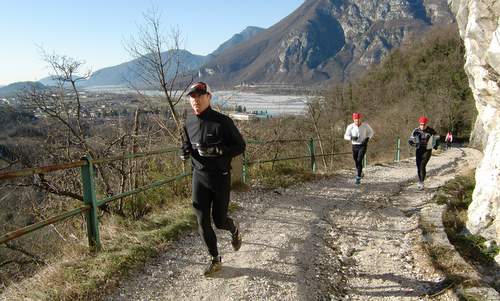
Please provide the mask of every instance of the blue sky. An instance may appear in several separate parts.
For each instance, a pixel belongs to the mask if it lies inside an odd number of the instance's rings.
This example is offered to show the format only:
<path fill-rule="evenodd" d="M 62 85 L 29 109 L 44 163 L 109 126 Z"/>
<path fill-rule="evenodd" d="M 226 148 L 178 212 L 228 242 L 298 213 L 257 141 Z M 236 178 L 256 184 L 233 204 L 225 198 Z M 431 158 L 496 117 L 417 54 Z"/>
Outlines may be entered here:
<path fill-rule="evenodd" d="M 195 0 L 158 0 L 154 1 L 144 0 L 86 0 L 82 1 L 44 0 L 0 0 L 0 85 L 5 85 L 17 81 L 38 80 L 46 76 L 49 71 L 41 58 L 38 45 L 50 53 L 66 55 L 86 62 L 85 67 L 95 71 L 101 68 L 115 65 L 130 60 L 130 56 L 124 49 L 124 41 L 137 32 L 137 26 L 143 24 L 143 14 L 154 6 L 158 8 L 162 16 L 162 25 L 167 33 L 171 27 L 177 27 L 182 35 L 186 49 L 195 54 L 205 55 L 213 51 L 222 43 L 248 26 L 270 27 L 300 6 L 305 0 L 211 0 L 207 1 Z"/>

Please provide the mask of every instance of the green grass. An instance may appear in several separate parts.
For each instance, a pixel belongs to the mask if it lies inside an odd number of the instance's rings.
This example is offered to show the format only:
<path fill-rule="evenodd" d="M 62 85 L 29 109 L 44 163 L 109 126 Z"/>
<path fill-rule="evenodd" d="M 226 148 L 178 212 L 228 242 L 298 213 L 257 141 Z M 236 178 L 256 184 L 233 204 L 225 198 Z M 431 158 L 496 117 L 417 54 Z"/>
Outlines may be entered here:
<path fill-rule="evenodd" d="M 464 235 L 453 233 L 447 233 L 450 240 L 461 254 L 465 258 L 474 262 L 478 264 L 489 266 L 495 266 L 495 257 L 500 251 L 499 247 L 495 245 L 490 248 L 486 248 L 484 244 L 487 240 L 478 235 Z"/>
<path fill-rule="evenodd" d="M 192 212 L 190 199 L 186 198 L 173 201 L 138 219 L 116 215 L 105 215 L 102 219 L 100 228 L 103 250 L 96 254 L 89 254 L 86 238 L 81 240 L 77 246 L 73 245 L 63 252 L 63 257 L 56 259 L 53 264 L 39 271 L 38 275 L 28 280 L 16 290 L 7 292 L 7 297 L 14 300 L 23 299 L 46 300 L 93 300 L 100 299 L 104 296 L 132 271 L 143 265 L 161 252 L 168 252 L 168 244 L 186 232 L 196 228 L 196 218 Z M 239 208 L 238 204 L 231 202 L 228 211 L 233 212 Z"/>
<path fill-rule="evenodd" d="M 90 254 L 84 240 L 76 249 L 73 245 L 71 250 L 67 250 L 64 258 L 50 266 L 41 270 L 39 276 L 27 280 L 18 291 L 8 292 L 7 296 L 14 300 L 19 299 L 51 300 L 92 300 L 99 299 L 103 296 L 131 271 L 142 265 L 165 250 L 168 243 L 186 231 L 194 229 L 196 225 L 196 220 L 191 210 L 190 201 L 185 200 L 169 210 L 159 210 L 140 220 L 132 220 L 117 216 L 112 216 L 105 219 L 101 226 L 101 236 L 103 251 L 96 254 Z"/>
<path fill-rule="evenodd" d="M 303 164 L 298 164 L 291 161 L 286 162 L 277 162 L 273 167 L 270 163 L 264 164 L 260 164 L 256 166 L 252 166 L 250 173 L 250 177 L 251 183 L 262 187 L 266 189 L 271 189 L 280 187 L 285 188 L 298 183 L 310 181 L 318 177 L 312 171 L 304 169 Z"/>
<path fill-rule="evenodd" d="M 439 204 L 447 204 L 447 210 L 444 215 L 443 221 L 449 240 L 456 247 L 458 251 L 465 259 L 481 265 L 491 266 L 495 263 L 494 258 L 499 252 L 498 246 L 487 249 L 484 244 L 486 240 L 482 237 L 478 235 L 465 235 L 464 232 L 467 219 L 467 210 L 472 200 L 472 195 L 475 184 L 474 176 L 472 173 L 465 176 L 459 176 L 445 184 L 439 191 L 434 200 Z"/>
<path fill-rule="evenodd" d="M 446 204 L 452 208 L 457 209 L 467 209 L 470 204 L 472 200 L 472 196 L 473 190 L 475 186 L 475 180 L 473 174 L 470 174 L 465 176 L 459 176 L 454 179 L 449 181 L 439 190 L 438 197 L 435 201 L 439 204 Z"/>
<path fill-rule="evenodd" d="M 497 245 L 490 248 L 485 247 L 486 239 L 478 235 L 466 234 L 467 210 L 472 200 L 472 195 L 475 185 L 474 175 L 472 172 L 464 176 L 460 176 L 448 182 L 440 188 L 434 199 L 435 203 L 448 205 L 443 217 L 443 223 L 449 240 L 462 257 L 468 262 L 487 269 L 496 265 L 494 258 L 500 251 Z M 466 268 L 457 264 L 451 260 L 448 251 L 431 245 L 427 249 L 435 265 L 446 273 L 448 277 L 456 277 L 461 274 L 460 286 L 464 287 L 472 280 L 467 278 Z"/>

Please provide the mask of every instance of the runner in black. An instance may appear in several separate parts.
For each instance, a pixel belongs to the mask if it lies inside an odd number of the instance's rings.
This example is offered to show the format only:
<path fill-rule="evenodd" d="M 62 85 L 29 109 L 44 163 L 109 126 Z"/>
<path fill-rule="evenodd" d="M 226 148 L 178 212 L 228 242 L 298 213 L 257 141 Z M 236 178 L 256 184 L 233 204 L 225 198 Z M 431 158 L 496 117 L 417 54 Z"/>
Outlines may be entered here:
<path fill-rule="evenodd" d="M 439 137 L 434 129 L 428 126 L 427 125 L 429 119 L 424 116 L 419 118 L 419 127 L 414 129 L 409 140 L 409 145 L 416 147 L 416 160 L 417 172 L 419 180 L 418 188 L 423 191 L 424 187 L 424 182 L 426 175 L 426 166 L 432 154 L 432 148 L 437 149 L 438 145 Z"/>
<path fill-rule="evenodd" d="M 232 246 L 235 251 L 239 250 L 242 242 L 239 227 L 227 214 L 230 197 L 230 188 L 231 178 L 230 171 L 232 158 L 244 152 L 246 145 L 239 131 L 229 117 L 213 110 L 210 106 L 212 94 L 208 84 L 201 82 L 197 82 L 190 87 L 188 94 L 194 114 L 186 119 L 184 130 L 184 138 L 181 158 L 187 159 L 190 155 L 193 169 L 192 184 L 192 192 L 193 210 L 197 217 L 199 232 L 205 243 L 212 258 L 204 273 L 205 277 L 221 269 L 221 258 L 218 253 L 217 238 L 211 224 L 211 216 L 216 227 L 230 232 L 232 236 Z"/>

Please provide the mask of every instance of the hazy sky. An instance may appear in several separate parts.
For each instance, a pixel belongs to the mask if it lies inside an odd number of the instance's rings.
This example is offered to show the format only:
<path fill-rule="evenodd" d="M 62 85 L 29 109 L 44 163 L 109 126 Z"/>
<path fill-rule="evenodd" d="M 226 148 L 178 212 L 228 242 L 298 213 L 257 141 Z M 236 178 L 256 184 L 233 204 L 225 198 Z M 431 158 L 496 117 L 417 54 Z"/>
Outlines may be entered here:
<path fill-rule="evenodd" d="M 115 65 L 132 59 L 124 49 L 124 41 L 137 32 L 137 27 L 144 23 L 143 14 L 153 7 L 157 7 L 162 15 L 162 24 L 166 32 L 174 26 L 179 29 L 184 39 L 185 48 L 194 54 L 205 55 L 213 51 L 222 43 L 248 26 L 270 27 L 300 6 L 304 0 L 162 0 L 151 1 L 129 0 L 86 0 L 82 1 L 44 0 L 0 0 L 0 86 L 18 81 L 31 81 L 38 80 L 48 75 L 48 70 L 40 55 L 39 46 L 51 53 L 66 55 L 86 62 L 85 67 L 95 71 L 101 68 Z"/>

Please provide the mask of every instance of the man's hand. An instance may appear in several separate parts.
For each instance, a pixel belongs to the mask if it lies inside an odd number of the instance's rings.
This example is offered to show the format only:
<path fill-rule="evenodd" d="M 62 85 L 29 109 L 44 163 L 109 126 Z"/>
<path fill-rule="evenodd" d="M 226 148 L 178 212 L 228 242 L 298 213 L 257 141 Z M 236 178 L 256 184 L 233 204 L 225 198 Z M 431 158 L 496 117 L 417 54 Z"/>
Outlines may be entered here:
<path fill-rule="evenodd" d="M 435 142 L 435 144 L 433 148 L 436 150 L 437 150 L 439 146 L 441 143 L 441 142 L 438 135 L 436 135 L 434 136 Z"/>
<path fill-rule="evenodd" d="M 187 160 L 190 158 L 190 154 L 191 155 L 189 150 L 181 150 L 180 159 L 183 161 Z"/>
<path fill-rule="evenodd" d="M 366 145 L 369 141 L 370 139 L 371 138 L 367 137 L 363 140 L 362 144 Z"/>

